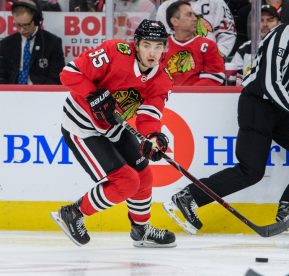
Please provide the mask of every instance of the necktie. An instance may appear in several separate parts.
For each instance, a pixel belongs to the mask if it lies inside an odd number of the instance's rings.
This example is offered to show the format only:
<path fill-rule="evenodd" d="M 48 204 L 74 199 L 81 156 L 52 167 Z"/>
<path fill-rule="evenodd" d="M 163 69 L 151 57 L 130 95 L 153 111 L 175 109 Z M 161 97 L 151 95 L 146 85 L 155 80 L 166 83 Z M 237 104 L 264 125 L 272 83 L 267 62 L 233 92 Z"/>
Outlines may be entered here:
<path fill-rule="evenodd" d="M 24 47 L 23 58 L 23 64 L 22 71 L 20 71 L 18 81 L 19 84 L 27 84 L 28 82 L 28 76 L 30 61 L 31 57 L 30 48 L 30 41 L 31 40 L 27 39 Z"/>

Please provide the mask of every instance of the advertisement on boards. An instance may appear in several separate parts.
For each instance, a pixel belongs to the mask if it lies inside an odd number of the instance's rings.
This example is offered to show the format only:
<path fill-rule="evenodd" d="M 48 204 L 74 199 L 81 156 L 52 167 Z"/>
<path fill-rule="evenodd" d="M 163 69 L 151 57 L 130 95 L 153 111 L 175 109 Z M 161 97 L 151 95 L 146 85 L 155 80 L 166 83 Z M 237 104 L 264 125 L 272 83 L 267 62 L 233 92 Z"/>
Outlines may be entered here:
<path fill-rule="evenodd" d="M 30 92 L 26 91 L 14 93 L 1 91 L 0 96 L 0 116 L 1 120 L 0 139 L 0 200 L 55 201 L 72 201 L 92 188 L 95 184 L 77 162 L 65 143 L 60 132 L 62 113 L 62 107 L 68 92 Z M 237 121 L 237 111 L 238 93 L 172 93 L 165 109 L 162 120 L 162 131 L 168 136 L 170 141 L 167 154 L 197 178 L 205 177 L 220 170 L 235 165 L 237 161 L 234 153 L 238 128 Z M 261 182 L 247 189 L 229 196 L 227 200 L 235 202 L 247 202 L 266 203 L 277 202 L 288 181 L 289 153 L 273 143 L 267 165 L 265 176 Z M 154 178 L 153 200 L 157 202 L 168 200 L 172 194 L 178 191 L 190 182 L 173 167 L 163 160 L 151 164 Z M 128 122 L 134 127 L 134 121 Z"/>

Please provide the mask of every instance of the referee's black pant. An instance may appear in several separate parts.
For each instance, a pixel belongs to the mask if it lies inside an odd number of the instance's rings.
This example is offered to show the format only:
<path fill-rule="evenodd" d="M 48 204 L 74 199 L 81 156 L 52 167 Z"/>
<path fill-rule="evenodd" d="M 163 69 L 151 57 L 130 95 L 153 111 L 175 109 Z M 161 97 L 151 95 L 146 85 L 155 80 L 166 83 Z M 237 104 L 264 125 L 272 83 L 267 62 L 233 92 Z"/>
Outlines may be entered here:
<path fill-rule="evenodd" d="M 221 171 L 214 174 L 207 178 L 199 179 L 205 184 L 214 191 L 221 197 L 225 196 L 246 188 L 256 183 L 262 179 L 264 175 L 267 161 L 272 141 L 273 140 L 288 151 L 289 149 L 289 113 L 270 101 L 255 96 L 249 95 L 244 91 L 239 97 L 238 110 L 238 118 L 239 130 L 237 138 L 236 151 L 236 156 L 239 162 L 236 166 Z M 202 206 L 213 201 L 211 198 L 192 184 L 189 187 L 198 206 Z"/>

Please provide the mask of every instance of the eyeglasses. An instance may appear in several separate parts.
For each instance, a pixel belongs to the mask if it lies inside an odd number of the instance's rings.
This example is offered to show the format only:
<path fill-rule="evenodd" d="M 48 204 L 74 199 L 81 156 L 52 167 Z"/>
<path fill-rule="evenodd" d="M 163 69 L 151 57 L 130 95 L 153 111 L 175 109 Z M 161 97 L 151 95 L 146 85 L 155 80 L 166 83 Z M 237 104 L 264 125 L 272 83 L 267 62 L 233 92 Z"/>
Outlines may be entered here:
<path fill-rule="evenodd" d="M 16 23 L 15 21 L 15 25 L 17 29 L 21 29 L 21 28 L 25 29 L 29 29 L 30 28 L 33 21 L 33 19 L 28 23 L 22 23 L 24 24 Z"/>

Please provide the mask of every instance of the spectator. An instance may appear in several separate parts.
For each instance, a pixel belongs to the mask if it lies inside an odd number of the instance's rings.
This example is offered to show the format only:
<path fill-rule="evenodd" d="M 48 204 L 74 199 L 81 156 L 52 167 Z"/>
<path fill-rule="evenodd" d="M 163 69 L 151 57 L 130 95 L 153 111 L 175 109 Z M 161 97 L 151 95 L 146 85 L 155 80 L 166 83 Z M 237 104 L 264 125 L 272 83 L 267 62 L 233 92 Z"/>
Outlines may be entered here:
<path fill-rule="evenodd" d="M 240 85 L 242 81 L 246 74 L 250 71 L 251 67 L 251 41 L 248 41 L 241 45 L 235 54 L 231 62 L 232 63 L 237 65 L 237 71 L 238 69 L 237 78 L 237 85 Z M 273 28 L 280 24 L 279 15 L 277 12 L 277 10 L 273 7 L 269 5 L 262 5 L 261 10 L 261 25 L 260 23 L 261 28 L 260 33 L 261 31 L 261 38 L 264 38 L 267 33 Z"/>
<path fill-rule="evenodd" d="M 273 6 L 277 11 L 279 15 L 281 23 L 285 23 L 288 24 L 289 22 L 289 0 L 262 0 L 262 4 L 265 4 Z"/>
<path fill-rule="evenodd" d="M 3 70 L 0 76 L 0 83 L 15 84 L 60 84 L 59 74 L 64 66 L 64 56 L 62 46 L 62 42 L 60 38 L 41 28 L 43 19 L 42 12 L 39 7 L 38 2 L 30 0 L 23 0 L 13 4 L 12 9 L 12 13 L 16 27 L 18 32 L 3 39 L 0 43 L 0 59 Z"/>
<path fill-rule="evenodd" d="M 167 9 L 167 20 L 168 26 L 175 32 L 168 39 L 168 52 L 166 53 L 164 61 L 173 78 L 175 85 L 202 85 L 206 86 L 215 85 L 221 85 L 224 81 L 224 61 L 218 50 L 216 43 L 209 39 L 196 35 L 195 36 L 197 20 L 189 2 L 184 1 L 178 1 L 171 4 Z"/>
<path fill-rule="evenodd" d="M 245 5 L 238 10 L 236 17 L 237 39 L 235 46 L 233 50 L 233 53 L 244 43 L 250 40 L 251 22 L 250 12 L 251 10 L 251 3 L 247 3 L 249 4 Z M 262 0 L 262 5 L 266 5 L 265 4 L 273 6 L 277 11 L 278 12 L 281 23 L 285 23 L 288 24 L 289 22 L 289 0 Z"/>
<path fill-rule="evenodd" d="M 187 1 L 191 3 L 191 5 L 193 10 L 198 17 L 197 30 L 197 34 L 201 36 L 206 37 L 216 42 L 220 51 L 225 58 L 229 57 L 234 45 L 236 38 L 236 33 L 234 20 L 229 8 L 223 0 L 197 0 L 195 1 Z M 159 7 L 157 12 L 156 19 L 164 23 L 169 33 L 173 32 L 169 27 L 166 21 L 166 10 L 169 5 L 178 0 L 168 0 L 163 3 Z"/>

